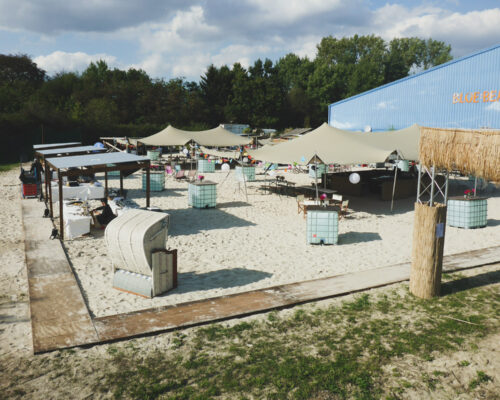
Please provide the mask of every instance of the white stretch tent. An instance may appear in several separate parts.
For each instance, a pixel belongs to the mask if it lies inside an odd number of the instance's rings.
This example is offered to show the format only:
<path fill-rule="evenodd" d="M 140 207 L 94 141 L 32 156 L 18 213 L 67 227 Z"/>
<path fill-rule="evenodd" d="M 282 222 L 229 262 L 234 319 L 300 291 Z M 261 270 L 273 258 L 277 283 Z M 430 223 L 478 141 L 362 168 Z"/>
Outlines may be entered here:
<path fill-rule="evenodd" d="M 227 147 L 244 145 L 250 143 L 251 139 L 245 138 L 228 131 L 219 126 L 210 130 L 200 131 L 186 131 L 177 129 L 169 125 L 167 128 L 155 134 L 140 140 L 144 145 L 159 146 L 181 146 L 186 144 L 191 140 L 203 146 L 220 147 Z"/>
<path fill-rule="evenodd" d="M 303 136 L 293 140 L 271 146 L 267 145 L 257 150 L 249 150 L 248 152 L 254 159 L 271 162 L 285 164 L 295 163 L 305 165 L 316 156 L 325 163 L 347 164 L 370 163 L 383 162 L 392 152 L 397 151 L 402 159 L 417 160 L 420 134 L 420 129 L 417 124 L 403 130 L 379 132 L 363 133 L 359 132 L 345 131 L 332 127 L 325 123 L 323 125 Z"/>

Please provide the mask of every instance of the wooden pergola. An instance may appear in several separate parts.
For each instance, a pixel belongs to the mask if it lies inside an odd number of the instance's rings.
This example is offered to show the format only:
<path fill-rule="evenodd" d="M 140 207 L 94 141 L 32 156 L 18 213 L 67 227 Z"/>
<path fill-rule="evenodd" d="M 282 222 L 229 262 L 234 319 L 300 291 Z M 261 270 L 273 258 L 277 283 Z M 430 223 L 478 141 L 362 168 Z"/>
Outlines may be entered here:
<path fill-rule="evenodd" d="M 127 176 L 140 169 L 146 168 L 146 206 L 150 207 L 150 159 L 136 155 L 120 152 L 106 153 L 82 155 L 66 157 L 50 158 L 46 160 L 45 177 L 47 181 L 51 175 L 51 171 L 57 171 L 58 180 L 60 227 L 60 236 L 62 241 L 64 237 L 63 202 L 63 188 L 62 181 L 64 176 L 69 178 L 73 177 L 93 175 L 96 173 L 104 172 L 105 182 L 105 197 L 108 197 L 108 172 L 115 171 L 120 171 L 120 193 L 123 193 L 123 177 Z M 48 189 L 50 206 L 50 215 L 53 219 L 53 203 L 51 185 L 48 185 Z"/>
<path fill-rule="evenodd" d="M 50 158 L 59 157 L 63 157 L 81 155 L 95 153 L 101 153 L 106 152 L 106 148 L 99 148 L 92 146 L 76 146 L 74 147 L 70 147 L 56 148 L 52 147 L 48 149 L 40 150 L 35 150 L 35 158 L 44 163 L 45 164 L 46 159 Z M 47 202 L 48 196 L 48 187 L 50 180 L 45 179 L 45 191 L 44 195 Z M 44 177 L 47 178 L 47 176 Z"/>
<path fill-rule="evenodd" d="M 59 148 L 63 148 L 80 146 L 83 144 L 80 142 L 68 142 L 66 143 L 62 143 L 42 144 L 37 144 L 33 145 L 33 150 L 37 151 L 42 150 Z"/>

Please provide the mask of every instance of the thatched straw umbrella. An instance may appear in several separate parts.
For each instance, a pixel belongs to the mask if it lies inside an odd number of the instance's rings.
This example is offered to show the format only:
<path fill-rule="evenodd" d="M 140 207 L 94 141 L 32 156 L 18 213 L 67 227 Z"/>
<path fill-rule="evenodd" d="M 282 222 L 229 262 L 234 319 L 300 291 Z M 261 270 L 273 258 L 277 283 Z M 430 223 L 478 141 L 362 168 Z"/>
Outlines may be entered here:
<path fill-rule="evenodd" d="M 469 130 L 426 128 L 422 126 L 420 139 L 419 158 L 421 165 L 450 171 L 455 170 L 491 181 L 500 184 L 500 131 L 486 130 Z M 429 205 L 417 203 L 415 207 L 412 259 L 410 279 L 410 291 L 418 297 L 429 298 L 439 295 L 440 291 L 443 252 L 446 220 L 446 204 L 433 204 L 431 199 Z"/>
<path fill-rule="evenodd" d="M 482 178 L 489 181 L 500 182 L 500 131 L 496 130 L 470 130 L 430 128 L 422 127 L 421 132 L 419 153 L 420 157 L 420 163 L 429 167 L 432 166 L 450 171 L 454 170 L 458 170 L 462 173 Z"/>

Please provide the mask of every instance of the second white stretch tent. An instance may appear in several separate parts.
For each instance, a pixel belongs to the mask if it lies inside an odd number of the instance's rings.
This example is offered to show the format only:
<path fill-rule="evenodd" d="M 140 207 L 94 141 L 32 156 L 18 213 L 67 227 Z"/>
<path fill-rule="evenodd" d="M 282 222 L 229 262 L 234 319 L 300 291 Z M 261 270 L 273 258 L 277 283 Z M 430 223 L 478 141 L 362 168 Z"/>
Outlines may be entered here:
<path fill-rule="evenodd" d="M 348 164 L 383 162 L 392 152 L 397 151 L 402 159 L 418 160 L 418 149 L 420 134 L 420 129 L 418 125 L 395 131 L 375 132 L 367 133 L 344 131 L 330 126 L 325 123 L 307 134 L 294 140 L 271 146 L 267 145 L 257 150 L 249 151 L 250 156 L 258 160 L 284 164 L 290 164 L 294 163 L 306 165 L 315 155 L 325 163 Z"/>

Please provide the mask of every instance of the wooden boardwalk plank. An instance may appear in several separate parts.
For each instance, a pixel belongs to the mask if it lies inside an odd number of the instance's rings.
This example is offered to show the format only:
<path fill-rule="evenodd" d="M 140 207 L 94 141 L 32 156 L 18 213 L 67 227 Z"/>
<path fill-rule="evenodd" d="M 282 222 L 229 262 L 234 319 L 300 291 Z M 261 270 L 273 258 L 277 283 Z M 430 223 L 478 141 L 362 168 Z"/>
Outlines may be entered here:
<path fill-rule="evenodd" d="M 307 302 L 314 301 L 387 285 L 408 280 L 410 275 L 410 262 L 397 265 L 291 284 L 191 302 L 104 317 L 94 318 L 94 324 L 100 340 L 107 341 L 122 339 L 158 332 L 239 317 Z M 443 269 L 447 271 L 475 267 L 500 261 L 500 246 L 444 257 Z"/>
<path fill-rule="evenodd" d="M 51 220 L 43 218 L 44 204 L 34 200 L 22 200 L 23 221 L 26 259 L 30 304 L 33 344 L 34 354 L 38 353 L 97 342 L 99 340 L 92 321 L 80 290 L 59 240 L 49 240 L 52 229 Z"/>

